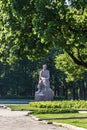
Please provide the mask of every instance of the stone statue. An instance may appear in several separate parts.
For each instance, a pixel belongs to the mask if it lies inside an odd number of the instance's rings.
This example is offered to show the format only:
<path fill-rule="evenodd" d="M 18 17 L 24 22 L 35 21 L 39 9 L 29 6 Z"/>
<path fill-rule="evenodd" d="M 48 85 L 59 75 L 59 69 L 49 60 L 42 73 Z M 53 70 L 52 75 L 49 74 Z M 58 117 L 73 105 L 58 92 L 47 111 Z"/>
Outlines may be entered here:
<path fill-rule="evenodd" d="M 41 101 L 42 100 L 52 100 L 54 95 L 54 93 L 50 87 L 50 83 L 49 78 L 50 80 L 50 73 L 48 69 L 47 71 L 47 65 L 45 65 L 47 64 L 43 65 L 43 69 L 40 71 L 39 78 L 38 87 L 38 91 L 35 92 L 35 100 Z"/>
<path fill-rule="evenodd" d="M 43 69 L 40 71 L 39 80 L 40 81 L 41 79 L 45 87 L 46 86 L 50 86 L 49 80 L 50 76 L 49 70 L 47 70 L 47 66 L 45 65 L 43 65 Z"/>

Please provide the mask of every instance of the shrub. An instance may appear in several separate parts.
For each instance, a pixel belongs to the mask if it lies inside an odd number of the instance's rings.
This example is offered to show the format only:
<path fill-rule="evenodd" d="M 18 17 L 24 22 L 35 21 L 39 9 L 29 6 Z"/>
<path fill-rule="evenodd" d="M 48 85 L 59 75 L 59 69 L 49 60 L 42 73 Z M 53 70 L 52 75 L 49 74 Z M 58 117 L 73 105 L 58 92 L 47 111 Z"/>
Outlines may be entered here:
<path fill-rule="evenodd" d="M 65 108 L 66 109 L 62 108 L 60 109 L 58 108 L 38 108 L 36 109 L 32 109 L 32 113 L 35 114 L 52 114 L 65 113 L 77 113 L 78 111 L 77 110 Z"/>
<path fill-rule="evenodd" d="M 72 101 L 45 101 L 37 102 L 33 102 L 29 103 L 30 108 L 31 107 L 44 108 L 69 108 L 72 109 L 70 108 L 81 109 L 87 109 L 87 101 L 81 100 L 79 101 L 75 100 L 77 101 L 70 100 Z"/>

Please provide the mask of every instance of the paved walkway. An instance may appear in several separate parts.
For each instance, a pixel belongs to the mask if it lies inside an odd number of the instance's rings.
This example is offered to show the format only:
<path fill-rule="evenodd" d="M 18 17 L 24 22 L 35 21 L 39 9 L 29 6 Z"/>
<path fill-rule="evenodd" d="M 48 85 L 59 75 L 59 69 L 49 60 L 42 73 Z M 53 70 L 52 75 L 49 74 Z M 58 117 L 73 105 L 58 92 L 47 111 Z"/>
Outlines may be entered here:
<path fill-rule="evenodd" d="M 69 130 L 66 128 L 64 128 L 52 125 L 53 124 L 45 124 L 40 121 L 36 121 L 31 118 L 32 117 L 26 116 L 28 112 L 26 111 L 10 111 L 9 109 L 1 108 L 0 109 L 0 130 Z"/>

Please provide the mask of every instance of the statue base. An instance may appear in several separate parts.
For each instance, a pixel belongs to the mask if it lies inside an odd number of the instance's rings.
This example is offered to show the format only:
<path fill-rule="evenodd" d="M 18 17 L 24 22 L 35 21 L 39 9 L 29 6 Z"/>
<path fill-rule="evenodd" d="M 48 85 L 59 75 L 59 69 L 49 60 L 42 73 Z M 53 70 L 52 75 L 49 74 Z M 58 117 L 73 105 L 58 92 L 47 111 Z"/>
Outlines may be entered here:
<path fill-rule="evenodd" d="M 52 89 L 49 87 L 45 87 L 47 86 L 43 87 L 42 89 L 37 89 L 39 90 L 35 92 L 35 100 L 38 101 L 48 101 L 53 100 L 54 93 Z"/>

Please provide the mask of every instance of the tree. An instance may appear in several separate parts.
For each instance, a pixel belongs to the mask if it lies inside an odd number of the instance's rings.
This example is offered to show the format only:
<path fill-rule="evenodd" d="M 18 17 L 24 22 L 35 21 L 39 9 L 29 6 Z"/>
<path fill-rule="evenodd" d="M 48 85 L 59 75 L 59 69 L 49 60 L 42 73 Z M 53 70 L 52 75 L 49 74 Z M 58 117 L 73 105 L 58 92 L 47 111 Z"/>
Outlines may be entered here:
<path fill-rule="evenodd" d="M 10 63 L 18 59 L 25 59 L 27 57 L 29 59 L 34 59 L 40 57 L 40 56 L 43 57 L 43 53 L 46 53 L 47 50 L 44 48 L 48 48 L 47 45 L 43 45 L 38 37 L 36 37 L 38 36 L 33 34 L 33 28 L 32 21 L 35 11 L 34 7 L 34 3 L 33 0 L 13 0 L 3 0 L 5 1 L 0 0 L 0 17 L 1 15 L 0 22 L 0 54 L 0 58 L 2 62 L 4 61 Z"/>
<path fill-rule="evenodd" d="M 0 72 L 0 97 L 26 97 L 26 98 L 30 96 L 33 96 L 35 91 L 35 86 L 36 86 L 38 82 L 39 72 L 38 73 L 39 69 L 39 61 L 33 61 L 33 62 L 29 60 L 25 59 L 22 60 L 18 61 L 17 60 L 14 64 L 10 65 L 6 64 L 8 63 L 2 64 L 4 63 L 0 63 L 0 69 L 1 67 Z"/>
<path fill-rule="evenodd" d="M 66 5 L 64 0 L 43 0 L 35 0 L 37 1 L 32 0 L 28 1 L 29 0 L 3 0 L 5 1 L 0 0 L 0 17 L 1 15 L 0 22 L 0 53 L 1 61 L 6 61 L 10 63 L 16 59 L 20 59 L 26 57 L 29 59 L 34 59 L 42 57 L 50 50 L 54 47 L 58 47 L 59 46 L 66 51 L 68 55 L 72 58 L 74 62 L 80 66 L 87 68 L 87 38 L 87 29 L 86 31 L 87 25 L 87 8 L 87 4 L 86 0 L 82 0 L 76 1 L 73 0 L 71 5 Z"/>
<path fill-rule="evenodd" d="M 86 71 L 82 66 L 79 66 L 73 62 L 72 58 L 69 57 L 67 53 L 63 53 L 65 54 L 60 54 L 58 57 L 57 55 L 55 59 L 56 67 L 56 68 L 62 71 L 66 74 L 67 78 L 66 76 L 66 81 L 69 82 L 74 81 L 75 82 L 83 78 L 83 76 Z"/>
<path fill-rule="evenodd" d="M 57 48 L 61 47 L 64 51 L 64 55 L 68 54 L 71 59 L 69 57 L 69 59 L 71 63 L 72 63 L 71 58 L 74 62 L 74 63 L 70 65 L 74 70 L 79 67 L 80 71 L 84 69 L 84 72 L 87 67 L 87 29 L 86 31 L 87 25 L 87 11 L 86 6 L 87 8 L 87 2 L 84 0 L 78 0 L 80 1 L 74 0 L 72 2 L 70 6 L 66 5 L 64 0 L 43 0 L 35 0 L 37 1 L 31 0 L 3 0 L 5 1 L 0 0 L 0 10 L 1 8 L 0 14 L 1 18 L 0 19 L 0 59 L 3 63 L 3 61 L 7 62 L 11 64 L 14 61 L 18 59 L 25 59 L 26 57 L 29 59 L 35 59 L 43 57 L 49 51 L 53 48 Z M 64 61 L 68 64 L 67 57 L 66 55 Z M 60 67 L 57 68 L 61 68 L 64 72 L 66 70 L 60 66 Z M 72 69 L 68 69 L 68 73 L 70 73 Z M 77 66 L 73 64 L 75 63 L 79 66 L 77 67 L 73 66 Z M 57 61 L 60 60 L 60 58 L 57 58 Z M 59 55 L 61 56 L 61 60 L 63 55 Z M 83 75 L 82 74 L 83 72 L 79 74 Z"/>
<path fill-rule="evenodd" d="M 36 0 L 35 5 L 36 13 L 34 19 L 33 17 L 34 32 L 36 33 L 43 43 L 43 44 L 47 44 L 50 46 L 51 44 L 51 48 L 55 46 L 59 46 L 67 52 L 67 53 L 77 65 L 82 66 L 85 68 L 87 68 L 87 29 L 86 31 L 87 25 L 87 3 L 85 0 L 73 1 L 71 5 L 69 6 L 65 5 L 65 1 L 63 0 L 53 0 L 52 2 L 49 0 Z"/>

